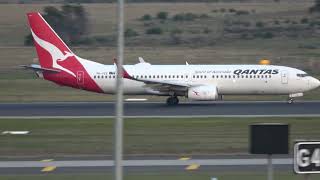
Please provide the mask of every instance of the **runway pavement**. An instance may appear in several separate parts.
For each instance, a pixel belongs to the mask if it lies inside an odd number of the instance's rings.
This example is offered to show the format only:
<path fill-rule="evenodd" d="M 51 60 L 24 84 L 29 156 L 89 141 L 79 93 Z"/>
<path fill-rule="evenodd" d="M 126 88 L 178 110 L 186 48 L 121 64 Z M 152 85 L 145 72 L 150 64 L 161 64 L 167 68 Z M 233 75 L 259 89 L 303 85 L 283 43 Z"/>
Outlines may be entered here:
<path fill-rule="evenodd" d="M 298 116 L 302 117 L 311 116 L 320 116 L 320 101 L 295 102 L 294 104 L 287 104 L 286 102 L 274 101 L 265 101 L 255 102 L 246 101 L 244 102 L 190 102 L 182 103 L 176 106 L 168 106 L 162 102 L 126 102 L 124 106 L 124 113 L 126 117 L 267 117 Z M 52 102 L 54 103 L 45 102 L 43 103 L 0 103 L 0 118 L 10 118 L 22 117 L 26 118 L 31 117 L 45 117 L 49 118 L 66 117 L 71 117 L 75 118 L 80 117 L 113 117 L 115 111 L 113 102 Z"/>
<path fill-rule="evenodd" d="M 192 170 L 229 171 L 245 171 L 243 170 L 251 171 L 266 170 L 267 159 L 262 159 L 248 158 L 246 159 L 205 159 L 175 160 L 170 159 L 164 160 L 124 160 L 123 163 L 125 170 L 134 171 L 165 171 L 165 172 L 172 171 L 187 170 L 186 168 L 190 166 L 197 167 Z M 54 173 L 68 173 L 101 172 L 112 171 L 114 164 L 112 160 L 69 160 L 67 161 L 51 161 L 47 162 L 43 161 L 0 161 L 0 175 L 7 174 L 36 174 L 43 173 L 43 169 L 47 168 Z M 289 158 L 276 158 L 272 160 L 276 169 L 289 171 L 292 167 L 293 160 Z"/>

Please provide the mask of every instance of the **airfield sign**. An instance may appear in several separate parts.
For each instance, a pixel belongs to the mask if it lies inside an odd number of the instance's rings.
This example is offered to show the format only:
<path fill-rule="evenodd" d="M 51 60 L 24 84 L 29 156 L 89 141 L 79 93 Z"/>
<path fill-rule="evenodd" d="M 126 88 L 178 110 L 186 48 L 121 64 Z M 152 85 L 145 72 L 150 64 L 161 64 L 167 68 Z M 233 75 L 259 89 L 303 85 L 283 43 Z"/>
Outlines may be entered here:
<path fill-rule="evenodd" d="M 312 142 L 308 141 L 310 142 L 297 142 L 294 146 L 294 169 L 295 173 L 300 174 L 311 174 L 320 173 L 320 142 Z"/>

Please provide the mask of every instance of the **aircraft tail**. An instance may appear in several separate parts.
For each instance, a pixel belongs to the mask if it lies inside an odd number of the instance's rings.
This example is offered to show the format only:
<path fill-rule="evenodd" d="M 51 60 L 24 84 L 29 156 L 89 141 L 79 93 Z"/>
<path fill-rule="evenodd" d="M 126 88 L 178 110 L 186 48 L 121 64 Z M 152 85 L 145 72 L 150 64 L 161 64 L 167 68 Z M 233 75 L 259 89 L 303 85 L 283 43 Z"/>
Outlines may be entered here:
<path fill-rule="evenodd" d="M 45 79 L 49 80 L 61 85 L 72 86 L 70 87 L 85 89 L 92 91 L 98 92 L 102 92 L 101 88 L 97 84 L 88 72 L 92 64 L 99 64 L 86 60 L 82 59 L 76 56 L 56 33 L 51 27 L 45 20 L 39 12 L 31 12 L 26 14 L 27 15 L 35 45 L 39 61 L 41 67 L 36 71 L 41 71 Z M 55 71 L 59 73 L 50 73 Z M 31 69 L 35 69 L 34 67 Z"/>
<path fill-rule="evenodd" d="M 45 20 L 39 12 L 30 12 L 32 13 L 27 13 L 27 15 L 29 22 L 36 49 L 41 67 L 48 68 L 52 68 L 50 67 L 56 68 L 55 66 L 55 62 L 51 62 L 54 61 L 63 61 L 69 57 L 74 56 L 72 52 L 69 48 L 56 33 Z"/>

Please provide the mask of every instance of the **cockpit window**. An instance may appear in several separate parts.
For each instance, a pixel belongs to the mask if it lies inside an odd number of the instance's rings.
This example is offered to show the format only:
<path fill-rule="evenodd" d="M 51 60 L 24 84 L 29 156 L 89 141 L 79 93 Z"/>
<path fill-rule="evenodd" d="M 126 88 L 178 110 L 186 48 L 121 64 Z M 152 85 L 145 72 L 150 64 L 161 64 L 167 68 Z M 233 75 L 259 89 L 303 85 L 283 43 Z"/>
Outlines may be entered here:
<path fill-rule="evenodd" d="M 297 74 L 298 77 L 304 77 L 308 76 L 308 74 Z"/>

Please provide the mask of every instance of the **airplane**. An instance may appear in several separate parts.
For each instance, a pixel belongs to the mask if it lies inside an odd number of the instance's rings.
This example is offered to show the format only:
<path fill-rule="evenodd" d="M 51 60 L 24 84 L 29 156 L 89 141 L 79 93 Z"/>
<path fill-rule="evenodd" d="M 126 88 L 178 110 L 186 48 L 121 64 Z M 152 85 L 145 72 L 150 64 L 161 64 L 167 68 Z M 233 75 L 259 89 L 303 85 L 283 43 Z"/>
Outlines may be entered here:
<path fill-rule="evenodd" d="M 198 101 L 211 101 L 220 100 L 225 95 L 288 95 L 288 103 L 292 103 L 294 98 L 303 96 L 304 92 L 315 89 L 320 86 L 320 81 L 301 70 L 285 66 L 267 65 L 191 65 L 187 63 L 184 65 L 152 65 L 139 56 L 139 63 L 132 65 L 124 65 L 121 67 L 117 67 L 117 63 L 110 65 L 106 65 L 81 58 L 72 52 L 69 48 L 45 20 L 39 12 L 29 12 L 27 15 L 36 50 L 40 64 L 23 65 L 24 69 L 25 68 L 34 70 L 37 75 L 42 78 L 60 85 L 98 93 L 115 94 L 117 90 L 116 88 L 117 68 L 123 68 L 124 88 L 124 94 L 129 95 L 148 95 L 167 96 L 167 105 L 177 105 L 179 101 L 178 97 L 185 97 L 191 100 Z"/>

